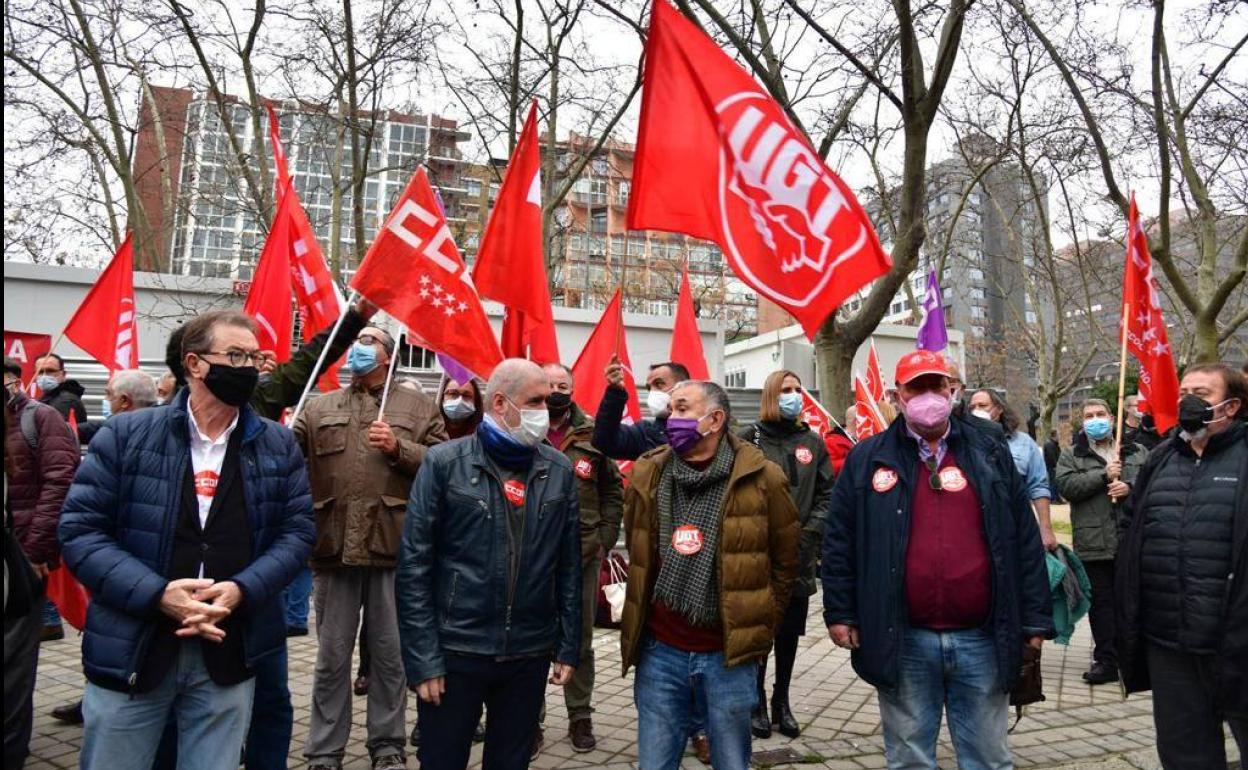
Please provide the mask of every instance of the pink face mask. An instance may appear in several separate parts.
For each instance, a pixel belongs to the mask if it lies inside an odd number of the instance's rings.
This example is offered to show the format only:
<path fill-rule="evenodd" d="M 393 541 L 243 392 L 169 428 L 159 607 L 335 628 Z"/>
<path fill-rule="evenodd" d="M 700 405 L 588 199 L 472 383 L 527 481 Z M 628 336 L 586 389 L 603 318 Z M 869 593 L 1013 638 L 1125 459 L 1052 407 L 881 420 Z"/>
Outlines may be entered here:
<path fill-rule="evenodd" d="M 935 429 L 946 423 L 951 413 L 952 401 L 938 393 L 928 391 L 919 395 L 904 403 L 903 408 L 906 420 L 916 429 Z"/>

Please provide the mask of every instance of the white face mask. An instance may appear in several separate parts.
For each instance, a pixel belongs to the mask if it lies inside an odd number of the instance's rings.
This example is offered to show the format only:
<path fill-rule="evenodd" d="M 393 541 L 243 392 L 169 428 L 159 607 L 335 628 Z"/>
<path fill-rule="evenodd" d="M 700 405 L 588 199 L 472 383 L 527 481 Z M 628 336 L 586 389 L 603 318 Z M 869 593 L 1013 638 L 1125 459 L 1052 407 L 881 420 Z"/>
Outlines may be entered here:
<path fill-rule="evenodd" d="M 668 415 L 670 408 L 671 397 L 669 393 L 657 389 L 653 389 L 648 392 L 647 399 L 647 407 L 653 418 Z"/>
<path fill-rule="evenodd" d="M 503 424 L 510 436 L 519 443 L 528 447 L 533 447 L 545 440 L 549 429 L 549 413 L 547 409 L 523 409 L 515 405 L 511 400 L 507 399 L 509 404 L 520 413 L 520 424 L 516 426 Z"/>
<path fill-rule="evenodd" d="M 972 410 L 972 415 L 981 419 L 989 421 L 994 421 L 992 416 L 990 412 L 986 410 L 980 409 Z"/>

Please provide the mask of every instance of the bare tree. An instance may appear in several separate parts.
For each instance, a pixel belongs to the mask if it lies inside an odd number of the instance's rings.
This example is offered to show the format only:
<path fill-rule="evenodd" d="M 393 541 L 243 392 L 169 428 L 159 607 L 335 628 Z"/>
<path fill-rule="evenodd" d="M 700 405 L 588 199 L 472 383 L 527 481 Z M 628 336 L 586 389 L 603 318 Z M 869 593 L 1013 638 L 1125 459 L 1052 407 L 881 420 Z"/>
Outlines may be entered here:
<path fill-rule="evenodd" d="M 1220 347 L 1248 318 L 1248 306 L 1234 311 L 1234 297 L 1241 295 L 1248 270 L 1248 229 L 1235 229 L 1231 249 L 1223 248 L 1227 230 L 1219 225 L 1228 211 L 1243 213 L 1248 186 L 1243 149 L 1248 140 L 1248 84 L 1242 65 L 1248 33 L 1243 33 L 1243 5 L 1211 2 L 1184 18 L 1187 34 L 1180 57 L 1172 59 L 1165 0 L 1152 1 L 1150 90 L 1137 93 L 1126 65 L 1108 68 L 1120 52 L 1093 36 L 1102 34 L 1080 25 L 1084 3 L 1053 5 L 1041 12 L 1021 0 L 1007 2 L 1051 58 L 1080 111 L 1098 157 L 1106 198 L 1113 204 L 1125 224 L 1129 201 L 1120 180 L 1125 172 L 1114 160 L 1110 147 L 1134 141 L 1144 142 L 1152 156 L 1159 193 L 1159 210 L 1150 249 L 1179 302 L 1194 319 L 1193 357 L 1197 360 L 1218 360 Z M 1192 235 L 1197 256 L 1194 272 L 1185 271 L 1175 252 L 1175 221 L 1184 222 Z M 1134 131 L 1134 125 L 1149 126 L 1147 131 Z M 1181 209 L 1171 211 L 1176 199 Z"/>

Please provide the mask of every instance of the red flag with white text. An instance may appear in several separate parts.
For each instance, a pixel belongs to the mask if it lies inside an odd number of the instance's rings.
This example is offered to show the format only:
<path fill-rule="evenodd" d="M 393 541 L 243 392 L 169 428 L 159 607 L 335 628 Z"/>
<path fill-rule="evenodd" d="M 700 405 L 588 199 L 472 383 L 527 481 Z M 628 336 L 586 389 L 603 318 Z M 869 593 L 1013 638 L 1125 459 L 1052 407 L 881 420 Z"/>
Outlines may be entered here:
<path fill-rule="evenodd" d="M 832 432 L 835 423 L 826 409 L 804 388 L 802 389 L 803 405 L 801 416 L 801 420 L 808 424 L 811 430 L 822 436 Z"/>
<path fill-rule="evenodd" d="M 542 230 L 541 157 L 537 133 L 537 103 L 533 100 L 501 185 L 496 202 L 483 233 L 473 270 L 473 281 L 482 297 L 497 301 L 508 308 L 503 331 L 503 352 L 508 357 L 526 357 L 539 362 L 559 362 L 559 358 L 545 264 Z"/>
<path fill-rule="evenodd" d="M 870 397 L 877 403 L 882 402 L 886 395 L 886 386 L 876 347 L 872 337 L 869 346 L 866 376 L 866 383 Z"/>
<path fill-rule="evenodd" d="M 1179 393 L 1179 382 L 1160 302 L 1160 296 L 1145 233 L 1140 222 L 1138 209 L 1133 194 L 1130 201 L 1123 299 L 1123 317 L 1126 321 L 1125 329 L 1127 349 L 1140 363 L 1138 388 L 1141 398 L 1147 402 L 1159 433 L 1163 434 L 1177 424 Z"/>
<path fill-rule="evenodd" d="M 628 400 L 624 423 L 635 423 L 641 421 L 641 409 L 625 335 L 622 314 L 621 291 L 617 290 L 591 334 L 573 367 L 573 378 L 577 385 L 574 392 L 574 401 L 589 414 L 595 414 L 607 387 L 605 371 L 613 356 L 618 356 L 624 370 L 623 384 L 628 393 Z"/>
<path fill-rule="evenodd" d="M 34 389 L 35 361 L 50 352 L 52 339 L 50 335 L 11 331 L 5 330 L 3 334 L 4 355 L 16 361 L 22 368 L 21 382 L 29 389 Z"/>
<path fill-rule="evenodd" d="M 628 213 L 628 228 L 678 232 L 719 243 L 736 276 L 795 317 L 811 339 L 825 319 L 846 299 L 891 268 L 891 260 L 880 246 L 871 222 L 849 187 L 827 167 L 776 101 L 696 25 L 663 0 L 654 0 L 645 56 L 641 112 Z"/>
<path fill-rule="evenodd" d="M 404 325 L 433 351 L 450 356 L 479 378 L 487 379 L 503 357 L 485 312 L 422 167 L 417 170 L 369 249 L 351 284 L 358 292 Z"/>
<path fill-rule="evenodd" d="M 133 253 L 131 237 L 128 233 L 119 249 L 88 293 L 63 332 L 65 337 L 88 353 L 111 372 L 138 368 L 138 351 L 135 298 L 133 284 Z"/>
<path fill-rule="evenodd" d="M 861 376 L 855 375 L 854 381 L 856 418 L 856 427 L 855 431 L 857 440 L 861 441 L 878 433 L 882 433 L 887 427 L 875 401 L 871 399 L 866 385 Z"/>
<path fill-rule="evenodd" d="M 278 209 L 261 252 L 244 305 L 243 311 L 256 322 L 258 343 L 261 350 L 273 351 L 279 364 L 290 360 L 293 321 L 290 265 L 291 241 L 291 229 L 288 208 L 290 200 L 284 198 Z"/>
<path fill-rule="evenodd" d="M 682 269 L 682 275 L 669 355 L 669 360 L 683 364 L 688 370 L 691 378 L 695 380 L 710 380 L 709 368 L 706 361 L 692 296 L 688 267 Z"/>

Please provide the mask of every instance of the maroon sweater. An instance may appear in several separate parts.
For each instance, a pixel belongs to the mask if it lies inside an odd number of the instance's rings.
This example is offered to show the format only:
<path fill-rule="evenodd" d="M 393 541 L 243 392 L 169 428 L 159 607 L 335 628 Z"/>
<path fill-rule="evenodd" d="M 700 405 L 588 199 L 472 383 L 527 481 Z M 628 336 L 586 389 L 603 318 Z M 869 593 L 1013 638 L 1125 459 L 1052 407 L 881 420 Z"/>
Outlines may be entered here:
<path fill-rule="evenodd" d="M 910 624 L 937 631 L 971 628 L 981 625 L 987 620 L 990 609 L 992 585 L 990 558 L 984 533 L 980 502 L 950 450 L 940 465 L 942 490 L 932 490 L 926 465 L 918 462 L 905 567 L 905 586 Z"/>

